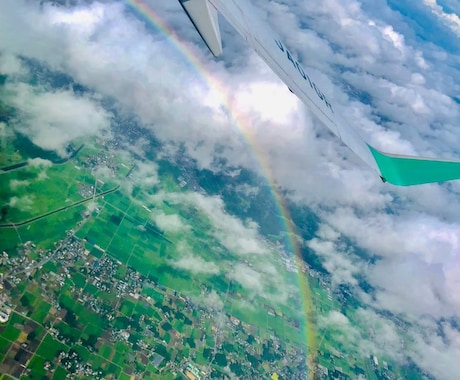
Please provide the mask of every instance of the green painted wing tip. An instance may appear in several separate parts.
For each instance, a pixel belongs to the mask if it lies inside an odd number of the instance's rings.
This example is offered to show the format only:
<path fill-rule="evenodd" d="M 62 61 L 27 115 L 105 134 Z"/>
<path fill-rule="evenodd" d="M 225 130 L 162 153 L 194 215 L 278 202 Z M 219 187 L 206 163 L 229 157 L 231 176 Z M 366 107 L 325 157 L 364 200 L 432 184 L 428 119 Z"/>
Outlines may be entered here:
<path fill-rule="evenodd" d="M 460 161 L 453 161 L 393 155 L 381 152 L 369 145 L 368 146 L 380 170 L 381 174 L 382 180 L 398 186 L 408 186 L 428 183 L 443 182 L 451 180 L 460 179 Z"/>

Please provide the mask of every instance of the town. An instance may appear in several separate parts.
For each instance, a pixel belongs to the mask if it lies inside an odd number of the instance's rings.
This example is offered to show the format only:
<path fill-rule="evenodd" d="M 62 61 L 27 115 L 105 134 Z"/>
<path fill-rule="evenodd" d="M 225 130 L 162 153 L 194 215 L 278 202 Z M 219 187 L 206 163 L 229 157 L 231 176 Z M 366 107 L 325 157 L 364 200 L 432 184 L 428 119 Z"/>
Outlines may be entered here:
<path fill-rule="evenodd" d="M 56 252 L 41 252 L 32 242 L 26 242 L 17 256 L 9 259 L 5 252 L 2 264 L 4 289 L 11 291 L 9 296 L 2 291 L 2 322 L 6 327 L 0 327 L 4 358 L 0 366 L 0 372 L 17 377 L 55 374 L 55 378 L 73 378 L 90 377 L 102 379 L 117 378 L 121 374 L 147 379 L 153 374 L 171 374 L 173 379 L 180 373 L 190 379 L 221 378 L 225 376 L 208 363 L 215 361 L 219 368 L 229 366 L 233 373 L 250 378 L 269 377 L 276 374 L 281 378 L 304 378 L 301 372 L 292 373 L 292 368 L 298 369 L 305 365 L 305 352 L 302 348 L 287 344 L 274 335 L 263 339 L 257 335 L 258 327 L 249 325 L 232 316 L 223 314 L 216 318 L 216 311 L 161 285 L 101 252 L 94 256 L 80 240 L 71 235 L 61 242 Z"/>
<path fill-rule="evenodd" d="M 304 379 L 310 376 L 320 379 L 399 379 L 393 374 L 403 370 L 386 358 L 378 358 L 372 351 L 364 358 L 351 358 L 345 349 L 335 343 L 333 331 L 317 329 L 316 322 L 319 316 L 326 315 L 334 309 L 352 310 L 360 305 L 348 288 L 333 286 L 330 275 L 312 255 L 305 259 L 293 255 L 289 248 L 287 232 L 273 230 L 277 217 L 261 183 L 254 181 L 261 190 L 248 196 L 228 189 L 240 186 L 232 176 L 219 183 L 209 172 L 197 170 L 193 161 L 180 152 L 172 156 L 156 146 L 158 177 L 153 186 L 141 187 L 137 171 L 145 163 L 135 155 L 129 159 L 118 151 L 124 139 L 135 139 L 141 132 L 134 124 L 112 139 L 80 146 L 71 159 L 45 169 L 25 164 L 4 174 L 2 194 L 19 199 L 25 195 L 7 184 L 26 174 L 28 178 L 38 178 L 27 186 L 29 191 L 54 195 L 43 200 L 37 198 L 33 207 L 20 210 L 4 207 L 1 227 L 0 286 L 0 373 L 16 378 L 45 379 L 208 379 L 253 378 L 272 379 Z M 224 215 L 236 214 L 241 219 L 250 218 L 260 223 L 260 242 L 271 252 L 265 260 L 279 268 L 278 284 L 298 287 L 299 277 L 310 294 L 310 310 L 302 308 L 308 302 L 297 292 L 281 303 L 269 295 L 255 296 L 231 278 L 213 273 L 193 275 L 174 266 L 181 258 L 177 245 L 182 240 L 199 251 L 204 263 L 219 255 L 227 273 L 237 264 L 251 273 L 259 263 L 253 257 L 241 258 L 222 244 L 209 222 L 209 216 L 194 205 L 170 202 L 166 198 L 157 200 L 152 196 L 160 192 L 173 195 L 196 193 L 203 197 L 213 194 L 225 195 L 227 206 Z M 153 215 L 176 215 L 194 227 L 178 233 L 167 233 L 154 222 Z M 67 192 L 61 192 L 63 178 L 67 179 Z M 393 321 L 404 328 L 395 316 Z M 46 182 L 38 180 L 46 174 Z M 309 337 L 315 346 L 308 346 Z"/>

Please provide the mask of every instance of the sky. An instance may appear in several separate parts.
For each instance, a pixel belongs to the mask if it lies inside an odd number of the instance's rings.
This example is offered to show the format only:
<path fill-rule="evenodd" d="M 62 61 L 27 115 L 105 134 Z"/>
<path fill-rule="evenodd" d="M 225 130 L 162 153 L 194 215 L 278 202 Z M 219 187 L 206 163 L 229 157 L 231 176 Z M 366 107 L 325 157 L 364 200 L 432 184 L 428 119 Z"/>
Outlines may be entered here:
<path fill-rule="evenodd" d="M 103 105 L 103 98 L 112 97 L 123 110 L 133 113 L 166 144 L 183 144 L 200 167 L 222 172 L 240 167 L 261 170 L 243 135 L 250 135 L 277 184 L 287 191 L 293 201 L 307 205 L 319 216 L 320 228 L 313 239 L 301 243 L 315 250 L 332 274 L 333 284 L 348 284 L 363 302 L 359 318 L 377 331 L 372 342 L 363 339 L 345 315 L 336 311 L 319 322 L 342 330 L 345 341 L 359 353 L 378 349 L 402 362 L 408 357 L 422 369 L 439 379 L 454 379 L 460 371 L 460 190 L 460 182 L 400 188 L 385 184 L 315 119 L 229 26 L 222 21 L 224 56 L 213 60 L 176 1 L 149 1 L 152 8 L 197 58 L 207 75 L 217 79 L 208 82 L 164 35 L 147 26 L 121 1 L 90 1 L 68 8 L 24 0 L 1 0 L 0 5 L 0 72 L 10 76 L 1 93 L 21 112 L 21 122 L 14 126 L 38 145 L 64 154 L 67 143 L 80 136 L 110 136 L 111 113 Z M 460 6 L 453 0 L 408 0 L 404 2 L 376 0 L 252 0 L 264 18 L 278 33 L 348 123 L 354 125 L 377 147 L 397 153 L 459 158 L 460 84 Z M 53 71 L 64 72 L 89 90 L 82 94 L 70 87 L 57 89 L 39 80 L 30 85 L 31 72 L 21 59 L 35 59 Z M 405 338 L 413 343 L 404 349 L 395 324 L 382 316 L 392 312 L 413 325 Z M 155 221 L 174 229 L 183 227 L 180 221 L 158 214 Z M 357 276 L 363 276 L 376 290 L 370 297 L 357 286 Z M 198 197 L 192 201 L 207 209 L 221 206 L 219 199 L 204 200 Z M 175 265 L 182 268 L 197 262 L 191 253 Z M 356 252 L 363 248 L 373 260 L 364 262 Z M 341 238 L 349 239 L 353 245 L 344 249 Z M 211 263 L 206 263 L 210 274 L 218 269 Z M 236 230 L 246 225 L 232 221 Z M 136 148 L 142 150 L 146 142 L 141 140 Z M 256 229 L 251 225 L 249 239 Z M 221 157 L 230 164 L 223 167 Z M 240 275 L 250 268 L 242 267 Z"/>

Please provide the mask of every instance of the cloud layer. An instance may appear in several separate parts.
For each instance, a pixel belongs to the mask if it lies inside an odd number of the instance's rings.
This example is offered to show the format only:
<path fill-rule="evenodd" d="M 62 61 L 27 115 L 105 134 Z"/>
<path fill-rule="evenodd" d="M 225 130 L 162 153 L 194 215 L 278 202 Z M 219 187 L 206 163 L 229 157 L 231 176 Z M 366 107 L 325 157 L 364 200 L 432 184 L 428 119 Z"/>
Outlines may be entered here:
<path fill-rule="evenodd" d="M 149 2 L 156 13 L 177 32 L 181 48 L 192 52 L 207 74 L 203 77 L 184 55 L 164 36 L 134 17 L 120 2 L 96 2 L 74 8 L 54 7 L 46 3 L 41 7 L 22 0 L 3 0 L 0 5 L 0 72 L 11 75 L 6 87 L 22 117 L 16 128 L 30 135 L 37 145 L 62 152 L 68 142 L 82 135 L 105 133 L 112 115 L 101 106 L 98 96 L 114 98 L 121 109 L 133 113 L 162 140 L 182 144 L 201 167 L 222 170 L 221 157 L 233 167 L 244 166 L 269 175 L 297 201 L 314 209 L 323 223 L 315 238 L 305 243 L 317 252 L 332 275 L 334 285 L 347 284 L 354 288 L 355 295 L 370 302 L 357 317 L 374 322 L 375 336 L 365 341 L 346 316 L 336 312 L 324 318 L 323 326 L 335 325 L 359 352 L 370 347 L 403 360 L 394 324 L 376 313 L 391 313 L 411 323 L 408 356 L 422 368 L 440 379 L 453 379 L 460 370 L 457 360 L 460 350 L 458 325 L 448 321 L 460 319 L 460 223 L 459 183 L 399 189 L 384 184 L 319 124 L 230 28 L 223 22 L 225 56 L 213 61 L 176 2 Z M 311 69 L 312 75 L 348 123 L 353 124 L 377 146 L 390 151 L 449 157 L 458 157 L 460 108 L 460 51 L 458 47 L 458 4 L 450 1 L 408 1 L 403 5 L 384 0 L 256 1 L 263 17 L 276 28 L 296 56 Z M 215 226 L 214 234 L 225 247 L 245 257 L 266 254 L 267 248 L 258 240 L 257 227 L 250 221 L 241 221 L 225 213 L 221 198 L 206 199 L 198 194 L 187 200 L 207 214 Z M 53 70 L 64 72 L 97 95 L 80 95 L 70 88 L 48 88 L 24 83 L 29 73 L 19 57 L 37 60 Z M 262 273 L 244 265 L 231 276 L 243 286 L 260 286 L 260 281 L 250 285 Z M 362 275 L 375 290 L 371 298 L 358 287 L 357 277 Z M 175 226 L 177 221 L 164 214 L 157 222 Z M 158 176 L 146 177 L 146 185 L 155 185 Z M 183 256 L 189 268 L 196 257 Z M 157 173 L 144 166 L 138 173 Z M 367 251 L 364 260 L 357 250 Z"/>

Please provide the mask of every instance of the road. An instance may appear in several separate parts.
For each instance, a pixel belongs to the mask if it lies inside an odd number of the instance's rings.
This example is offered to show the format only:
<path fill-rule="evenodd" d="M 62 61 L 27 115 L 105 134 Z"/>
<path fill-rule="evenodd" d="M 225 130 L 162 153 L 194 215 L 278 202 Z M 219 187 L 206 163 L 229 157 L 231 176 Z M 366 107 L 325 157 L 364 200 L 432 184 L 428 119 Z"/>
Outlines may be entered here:
<path fill-rule="evenodd" d="M 120 185 L 118 185 L 113 188 L 86 198 L 69 205 L 64 206 L 60 208 L 50 211 L 46 213 L 27 220 L 19 223 L 14 223 L 0 224 L 0 228 L 15 228 L 23 226 L 44 218 L 54 214 L 68 209 L 79 205 L 89 201 L 114 192 L 119 189 Z"/>

